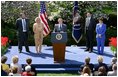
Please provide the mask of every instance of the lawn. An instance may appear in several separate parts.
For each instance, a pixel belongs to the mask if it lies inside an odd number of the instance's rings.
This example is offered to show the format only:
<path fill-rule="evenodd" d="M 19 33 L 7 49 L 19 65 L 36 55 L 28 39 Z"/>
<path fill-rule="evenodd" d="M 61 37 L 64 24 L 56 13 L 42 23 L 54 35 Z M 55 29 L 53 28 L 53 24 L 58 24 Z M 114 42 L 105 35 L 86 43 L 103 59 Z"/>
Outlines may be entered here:
<path fill-rule="evenodd" d="M 79 76 L 81 74 L 73 73 L 38 73 L 37 76 Z"/>

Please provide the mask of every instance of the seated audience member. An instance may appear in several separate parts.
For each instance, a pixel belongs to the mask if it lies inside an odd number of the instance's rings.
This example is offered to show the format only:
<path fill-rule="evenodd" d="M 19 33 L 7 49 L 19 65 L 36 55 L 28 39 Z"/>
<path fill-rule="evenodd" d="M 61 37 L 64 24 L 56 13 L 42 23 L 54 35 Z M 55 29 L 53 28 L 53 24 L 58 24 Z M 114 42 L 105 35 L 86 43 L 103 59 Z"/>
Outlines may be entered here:
<path fill-rule="evenodd" d="M 109 71 L 107 75 L 110 76 L 117 76 L 117 64 L 113 64 L 112 70 L 114 71 Z"/>
<path fill-rule="evenodd" d="M 81 76 L 85 76 L 86 75 L 91 76 L 91 71 L 89 67 L 88 66 L 84 66 L 83 70 L 82 71 Z"/>
<path fill-rule="evenodd" d="M 104 63 L 103 62 L 103 57 L 102 56 L 98 56 L 97 60 L 98 58 L 98 65 L 96 65 L 95 70 L 95 71 L 99 71 L 97 70 L 102 66 L 104 66 L 106 70 L 106 74 L 108 72 L 108 68 L 106 64 Z"/>
<path fill-rule="evenodd" d="M 24 76 L 33 76 L 31 73 L 31 65 L 30 67 L 29 65 L 25 67 L 25 71 L 20 75 Z"/>
<path fill-rule="evenodd" d="M 22 72 L 22 68 L 20 64 L 18 64 L 18 62 L 19 60 L 17 55 L 16 55 L 12 57 L 12 63 L 10 64 L 10 68 L 13 69 L 13 67 L 18 67 L 18 73 L 21 73 Z"/>
<path fill-rule="evenodd" d="M 116 56 L 115 58 L 114 56 L 111 60 L 111 64 L 109 66 L 108 65 L 109 71 L 113 71 L 112 68 L 113 64 L 116 64 L 117 60 Z"/>
<path fill-rule="evenodd" d="M 1 76 L 8 76 L 7 72 L 3 70 L 2 65 L 1 64 Z"/>
<path fill-rule="evenodd" d="M 91 62 L 90 64 L 90 59 L 91 58 L 87 57 L 85 59 L 85 64 L 79 67 L 81 67 L 81 71 L 85 65 L 86 67 L 86 65 L 90 68 L 91 72 L 93 72 L 94 66 Z"/>
<path fill-rule="evenodd" d="M 6 56 L 2 56 L 1 61 L 2 68 L 5 72 L 9 73 L 9 66 L 6 64 L 5 64 L 7 60 L 7 57 Z"/>
<path fill-rule="evenodd" d="M 18 67 L 12 67 L 11 72 L 10 71 L 9 76 L 20 76 L 22 75 L 18 73 Z"/>
<path fill-rule="evenodd" d="M 98 72 L 98 76 L 107 76 L 106 70 L 104 66 L 100 66 L 102 67 L 99 67 Z"/>
<path fill-rule="evenodd" d="M 36 77 L 37 73 L 35 69 L 32 65 L 31 62 L 32 64 L 32 59 L 31 58 L 27 58 L 26 61 L 27 65 L 25 65 L 23 69 L 25 72 L 25 67 L 29 65 L 30 67 L 31 65 L 31 72 L 34 77 L 35 75 Z"/>

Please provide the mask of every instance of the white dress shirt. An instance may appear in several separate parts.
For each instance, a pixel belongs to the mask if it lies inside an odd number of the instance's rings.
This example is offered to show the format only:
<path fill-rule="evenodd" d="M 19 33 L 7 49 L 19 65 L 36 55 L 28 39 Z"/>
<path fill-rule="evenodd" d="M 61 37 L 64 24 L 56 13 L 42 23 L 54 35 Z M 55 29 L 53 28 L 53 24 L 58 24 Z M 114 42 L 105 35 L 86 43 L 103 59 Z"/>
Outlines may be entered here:
<path fill-rule="evenodd" d="M 115 71 L 110 71 L 106 74 L 109 76 L 117 76 L 117 70 Z"/>
<path fill-rule="evenodd" d="M 28 31 L 26 29 L 26 23 L 25 19 L 22 19 L 22 23 L 23 31 L 24 32 Z"/>
<path fill-rule="evenodd" d="M 16 63 L 17 64 L 11 63 L 10 66 L 11 67 L 9 68 L 18 67 L 18 73 L 21 73 L 22 71 L 22 66 L 20 64 Z"/>

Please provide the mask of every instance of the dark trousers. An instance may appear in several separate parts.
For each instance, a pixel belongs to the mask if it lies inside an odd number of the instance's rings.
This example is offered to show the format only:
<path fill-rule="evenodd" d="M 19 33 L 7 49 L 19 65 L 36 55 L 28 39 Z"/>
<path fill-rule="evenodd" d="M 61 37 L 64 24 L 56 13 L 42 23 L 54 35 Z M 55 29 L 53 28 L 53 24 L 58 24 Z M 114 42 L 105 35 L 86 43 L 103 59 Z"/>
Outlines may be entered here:
<path fill-rule="evenodd" d="M 18 47 L 21 52 L 22 50 L 22 46 L 24 45 L 26 49 L 26 51 L 29 51 L 28 42 L 28 33 L 27 32 L 23 32 L 23 33 L 19 35 L 18 40 Z"/>
<path fill-rule="evenodd" d="M 94 31 L 92 31 L 86 30 L 86 45 L 87 49 L 93 50 L 93 45 L 94 35 Z"/>

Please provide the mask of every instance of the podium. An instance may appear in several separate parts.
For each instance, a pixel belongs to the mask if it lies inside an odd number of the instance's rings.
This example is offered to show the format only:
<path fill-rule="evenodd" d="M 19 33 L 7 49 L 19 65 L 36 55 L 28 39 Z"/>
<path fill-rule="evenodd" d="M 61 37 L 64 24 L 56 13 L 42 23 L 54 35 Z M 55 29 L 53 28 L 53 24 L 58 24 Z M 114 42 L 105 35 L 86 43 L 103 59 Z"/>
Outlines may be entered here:
<path fill-rule="evenodd" d="M 51 40 L 53 48 L 53 49 L 54 63 L 64 63 L 65 61 L 65 52 L 67 39 L 67 32 L 59 33 L 61 32 L 52 32 L 51 35 Z"/>

